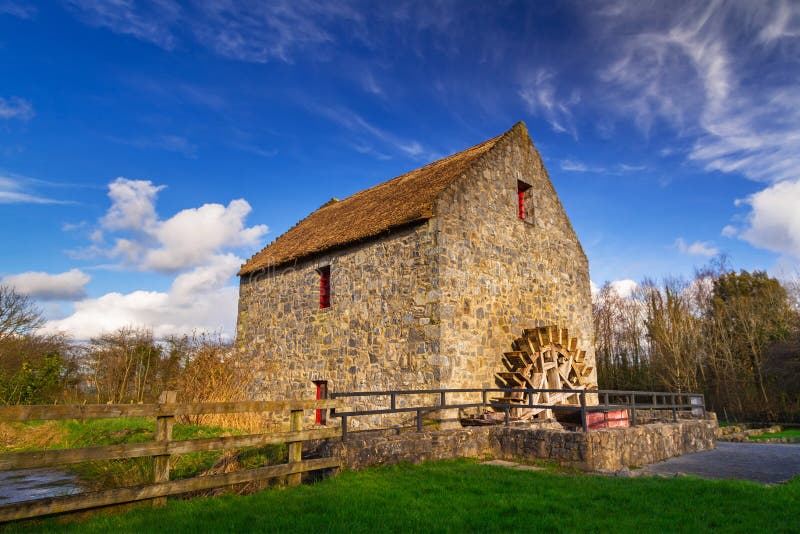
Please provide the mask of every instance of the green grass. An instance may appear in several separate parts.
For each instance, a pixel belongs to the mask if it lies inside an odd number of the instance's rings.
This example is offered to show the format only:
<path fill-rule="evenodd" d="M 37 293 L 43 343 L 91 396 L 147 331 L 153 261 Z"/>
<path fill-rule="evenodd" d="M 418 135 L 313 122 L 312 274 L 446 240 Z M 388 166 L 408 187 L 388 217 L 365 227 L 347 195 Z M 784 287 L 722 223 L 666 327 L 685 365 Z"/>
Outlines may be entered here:
<path fill-rule="evenodd" d="M 800 429 L 785 429 L 780 432 L 774 433 L 770 433 L 754 436 L 749 436 L 749 440 L 759 440 L 775 438 L 800 438 Z"/>
<path fill-rule="evenodd" d="M 712 481 L 686 477 L 666 479 L 645 477 L 630 479 L 524 471 L 481 465 L 467 459 L 414 466 L 406 465 L 372 468 L 296 488 L 274 489 L 245 497 L 227 496 L 189 500 L 170 500 L 167 507 L 156 510 L 144 507 L 123 513 L 100 515 L 79 521 L 52 520 L 31 524 L 11 525 L 11 530 L 26 532 L 150 532 L 156 530 L 174 532 L 366 532 L 637 532 L 797 532 L 800 524 L 800 479 L 773 488 L 743 481 Z"/>

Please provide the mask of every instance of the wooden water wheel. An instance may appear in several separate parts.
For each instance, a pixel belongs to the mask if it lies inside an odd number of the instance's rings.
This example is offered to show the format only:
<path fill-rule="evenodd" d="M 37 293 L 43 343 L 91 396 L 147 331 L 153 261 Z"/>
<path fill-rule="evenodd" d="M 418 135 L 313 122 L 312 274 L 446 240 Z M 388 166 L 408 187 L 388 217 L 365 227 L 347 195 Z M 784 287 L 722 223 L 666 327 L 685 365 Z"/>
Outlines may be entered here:
<path fill-rule="evenodd" d="M 521 407 L 512 409 L 511 416 L 523 420 L 534 418 L 552 418 L 552 410 L 540 408 L 523 408 L 528 404 L 576 405 L 580 403 L 579 395 L 581 390 L 598 388 L 591 380 L 593 368 L 586 360 L 586 351 L 578 349 L 578 338 L 570 337 L 567 329 L 554 326 L 548 326 L 524 330 L 522 337 L 516 339 L 513 344 L 514 351 L 504 353 L 502 360 L 505 370 L 494 375 L 499 387 L 514 389 L 558 389 L 567 391 L 556 393 L 533 393 L 533 399 L 529 399 L 529 392 L 506 392 L 502 397 L 493 398 L 492 401 L 505 404 L 513 404 Z"/>

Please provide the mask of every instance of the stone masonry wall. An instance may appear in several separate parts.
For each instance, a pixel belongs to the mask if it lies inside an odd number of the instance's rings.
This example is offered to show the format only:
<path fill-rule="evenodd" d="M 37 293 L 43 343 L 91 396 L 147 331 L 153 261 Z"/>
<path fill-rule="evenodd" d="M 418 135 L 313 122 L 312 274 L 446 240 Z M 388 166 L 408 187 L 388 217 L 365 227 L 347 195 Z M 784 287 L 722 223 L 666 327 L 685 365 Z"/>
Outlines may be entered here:
<path fill-rule="evenodd" d="M 271 400 L 315 398 L 315 387 L 311 380 L 329 380 L 329 391 L 439 388 L 443 373 L 438 361 L 440 328 L 432 322 L 438 296 L 431 283 L 430 268 L 435 250 L 431 223 L 427 222 L 360 245 L 320 256 L 298 265 L 241 278 L 237 332 L 237 346 L 253 371 L 252 398 Z M 319 276 L 316 269 L 330 264 L 331 308 L 319 309 Z M 369 424 L 369 419 L 364 417 L 353 420 L 354 428 Z M 358 402 L 348 402 L 355 408 L 361 407 Z"/>
<path fill-rule="evenodd" d="M 369 466 L 407 462 L 413 463 L 466 457 L 483 458 L 487 456 L 522 461 L 547 460 L 586 470 L 617 470 L 623 467 L 640 467 L 672 457 L 715 448 L 716 421 L 711 420 L 681 420 L 674 423 L 657 423 L 628 428 L 616 428 L 585 433 L 542 428 L 496 427 L 472 427 L 447 430 L 425 430 L 419 433 L 414 432 L 374 431 L 349 434 L 346 440 L 327 440 L 312 451 L 318 456 L 340 455 L 346 468 L 357 469 Z"/>
<path fill-rule="evenodd" d="M 587 360 L 594 362 L 593 336 L 588 261 L 559 200 L 538 153 L 528 138 L 523 126 L 512 130 L 512 135 L 502 140 L 462 179 L 455 182 L 440 197 L 437 204 L 436 237 L 438 253 L 434 275 L 438 276 L 441 295 L 438 318 L 441 329 L 441 356 L 443 388 L 495 387 L 494 373 L 501 370 L 500 354 L 511 349 L 511 343 L 524 329 L 553 324 L 569 328 L 571 335 L 579 337 L 579 347 L 587 351 Z M 526 198 L 527 219 L 518 218 L 517 180 L 530 185 Z M 596 383 L 596 369 L 590 378 Z"/>
<path fill-rule="evenodd" d="M 615 470 L 625 467 L 639 467 L 684 454 L 714 449 L 716 445 L 715 439 L 716 421 L 708 420 L 680 420 L 674 423 L 655 423 L 626 428 L 605 429 L 586 433 L 548 430 L 536 430 L 499 427 L 490 437 L 492 448 L 501 458 L 526 460 L 545 459 L 587 470 Z"/>

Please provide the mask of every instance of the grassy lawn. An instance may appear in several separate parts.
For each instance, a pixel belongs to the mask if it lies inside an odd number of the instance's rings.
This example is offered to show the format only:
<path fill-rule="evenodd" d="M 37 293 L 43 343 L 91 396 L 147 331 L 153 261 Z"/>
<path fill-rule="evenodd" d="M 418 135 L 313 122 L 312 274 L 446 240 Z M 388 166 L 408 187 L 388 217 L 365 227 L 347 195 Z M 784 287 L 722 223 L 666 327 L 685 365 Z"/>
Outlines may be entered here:
<path fill-rule="evenodd" d="M 777 433 L 771 433 L 755 436 L 749 436 L 749 440 L 759 440 L 775 438 L 800 438 L 800 429 L 786 429 L 782 431 Z"/>
<path fill-rule="evenodd" d="M 483 465 L 467 460 L 373 468 L 357 472 L 344 472 L 341 476 L 298 488 L 274 489 L 243 497 L 228 496 L 190 500 L 171 500 L 164 509 L 139 508 L 125 513 L 105 514 L 82 520 L 55 520 L 24 525 L 12 525 L 9 530 L 27 532 L 206 532 L 583 532 L 797 532 L 800 521 L 800 478 L 775 488 L 740 481 L 710 481 L 692 478 L 618 478 L 523 471 Z"/>

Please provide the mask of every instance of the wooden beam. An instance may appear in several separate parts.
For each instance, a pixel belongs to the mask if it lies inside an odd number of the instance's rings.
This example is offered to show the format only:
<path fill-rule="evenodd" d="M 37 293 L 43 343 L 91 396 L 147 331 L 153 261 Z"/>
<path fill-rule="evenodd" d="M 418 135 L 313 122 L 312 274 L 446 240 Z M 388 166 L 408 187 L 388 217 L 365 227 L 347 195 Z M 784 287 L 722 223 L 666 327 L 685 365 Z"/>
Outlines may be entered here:
<path fill-rule="evenodd" d="M 157 417 L 154 438 L 156 442 L 167 443 L 171 442 L 175 420 L 175 415 Z M 170 456 L 167 454 L 154 456 L 153 461 L 153 483 L 169 482 L 170 469 Z M 174 404 L 177 399 L 177 391 L 163 391 L 159 398 L 159 404 Z M 152 501 L 153 507 L 161 507 L 166 506 L 166 497 L 159 497 Z"/>
<path fill-rule="evenodd" d="M 151 442 L 80 448 L 17 452 L 0 454 L 0 471 L 56 466 L 91 461 L 97 461 L 165 455 L 173 455 L 194 452 L 258 446 L 339 437 L 342 429 L 336 427 L 325 428 L 295 432 L 245 435 L 163 442 Z"/>
<path fill-rule="evenodd" d="M 251 469 L 224 474 L 199 477 L 140 486 L 119 488 L 64 497 L 58 497 L 28 501 L 0 506 L 0 522 L 24 519 L 40 516 L 150 499 L 194 491 L 209 489 L 315 470 L 340 467 L 340 458 L 323 458 L 293 463 Z"/>
<path fill-rule="evenodd" d="M 245 401 L 169 404 L 97 404 L 75 405 L 34 405 L 4 406 L 0 407 L 0 421 L 16 421 L 134 417 L 178 416 L 185 415 L 277 411 L 304 410 L 341 408 L 341 402 L 332 398 L 322 400 L 272 401 Z"/>

